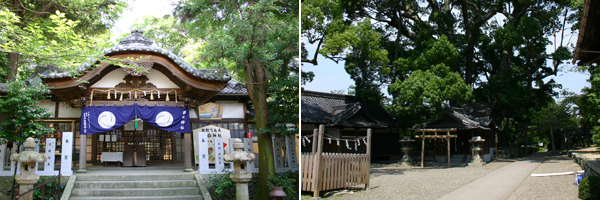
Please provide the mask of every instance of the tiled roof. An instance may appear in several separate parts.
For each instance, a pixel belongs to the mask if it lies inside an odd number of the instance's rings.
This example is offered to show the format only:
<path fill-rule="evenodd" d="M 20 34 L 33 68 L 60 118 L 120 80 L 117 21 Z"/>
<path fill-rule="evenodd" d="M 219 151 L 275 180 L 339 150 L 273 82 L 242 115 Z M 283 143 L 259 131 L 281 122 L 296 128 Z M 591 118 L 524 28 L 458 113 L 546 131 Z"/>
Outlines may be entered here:
<path fill-rule="evenodd" d="M 190 74 L 197 77 L 209 80 L 226 81 L 230 80 L 231 77 L 227 69 L 195 69 L 178 56 L 172 52 L 154 45 L 152 41 L 143 36 L 143 31 L 139 30 L 133 30 L 129 36 L 119 42 L 120 44 L 103 51 L 105 55 L 114 53 L 135 51 L 140 52 L 149 52 L 157 54 L 160 54 L 169 58 L 176 63 L 183 69 Z M 49 70 L 43 71 L 38 75 L 42 78 L 57 78 L 70 77 L 70 73 L 58 68 L 56 68 Z M 75 69 L 79 72 L 83 72 L 93 67 L 93 65 L 97 60 L 92 59 L 89 63 L 84 63 Z"/>
<path fill-rule="evenodd" d="M 229 80 L 226 87 L 217 94 L 234 94 L 247 95 L 248 93 L 248 92 L 244 84 L 239 83 L 233 80 Z"/>
<path fill-rule="evenodd" d="M 467 104 L 460 107 L 445 107 L 445 119 L 433 120 L 426 123 L 414 126 L 413 129 L 440 128 L 455 128 L 461 130 L 471 129 L 475 129 L 490 130 L 491 118 L 491 114 L 493 107 L 496 104 L 493 102 L 477 102 L 475 103 Z"/>
<path fill-rule="evenodd" d="M 354 96 L 323 93 L 303 90 L 301 100 L 301 119 L 302 123 L 309 123 L 324 124 L 328 126 L 363 127 L 382 128 L 391 126 L 395 126 L 393 117 L 379 104 L 373 105 L 366 105 L 354 99 Z"/>

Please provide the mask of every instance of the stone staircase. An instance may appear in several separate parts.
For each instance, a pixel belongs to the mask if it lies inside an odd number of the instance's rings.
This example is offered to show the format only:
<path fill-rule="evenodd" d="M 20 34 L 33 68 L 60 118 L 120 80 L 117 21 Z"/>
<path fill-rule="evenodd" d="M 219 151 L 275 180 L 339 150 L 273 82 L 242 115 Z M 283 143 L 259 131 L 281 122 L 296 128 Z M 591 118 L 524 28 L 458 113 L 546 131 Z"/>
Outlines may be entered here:
<path fill-rule="evenodd" d="M 179 174 L 175 175 L 83 175 L 77 176 L 73 186 L 71 194 L 69 199 L 76 200 L 115 199 L 113 200 L 154 200 L 175 199 L 182 200 L 191 199 L 200 200 L 204 199 L 201 193 L 194 175 L 192 174 Z"/>

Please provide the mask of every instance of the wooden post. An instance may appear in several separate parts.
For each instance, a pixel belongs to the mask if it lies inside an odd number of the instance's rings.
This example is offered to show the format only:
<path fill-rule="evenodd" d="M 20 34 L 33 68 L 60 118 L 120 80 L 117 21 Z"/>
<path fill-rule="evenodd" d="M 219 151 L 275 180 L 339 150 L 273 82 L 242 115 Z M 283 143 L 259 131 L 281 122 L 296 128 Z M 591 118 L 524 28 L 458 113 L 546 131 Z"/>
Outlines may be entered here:
<path fill-rule="evenodd" d="M 86 163 L 87 145 L 87 135 L 81 134 L 80 137 L 80 147 L 79 164 L 79 168 L 78 173 L 85 173 L 87 172 L 86 167 Z"/>
<path fill-rule="evenodd" d="M 421 168 L 425 167 L 424 166 L 424 159 L 425 141 L 424 142 L 425 136 L 424 138 L 425 133 L 426 132 L 422 131 L 422 138 L 421 136 L 422 144 L 421 160 Z"/>
<path fill-rule="evenodd" d="M 525 141 L 525 157 L 528 153 L 528 131 L 526 131 L 525 136 L 526 134 Z M 538 126 L 539 128 L 539 125 Z"/>
<path fill-rule="evenodd" d="M 324 130 L 324 125 L 320 125 L 319 127 L 318 134 L 318 140 L 314 139 L 313 140 L 313 144 L 317 144 L 317 147 L 314 158 L 313 163 L 315 167 L 313 169 L 313 184 L 312 182 L 313 188 L 313 196 L 314 198 L 318 198 L 321 187 L 321 178 L 322 172 L 321 174 L 322 166 L 322 141 Z"/>
<path fill-rule="evenodd" d="M 318 129 L 314 129 L 313 133 L 313 137 L 312 140 L 313 138 L 311 145 L 312 143 L 312 151 L 310 152 L 316 152 L 316 148 L 317 148 L 316 144 L 316 140 L 318 135 Z"/>
<path fill-rule="evenodd" d="M 450 154 L 450 133 L 451 132 L 447 131 L 447 139 L 446 137 L 447 143 L 447 157 L 448 167 L 451 167 Z"/>
<path fill-rule="evenodd" d="M 184 134 L 184 167 L 185 167 L 184 171 L 187 172 L 191 172 L 193 171 L 192 167 L 192 163 L 191 159 L 192 157 L 191 155 L 192 149 L 191 133 L 181 133 Z"/>
<path fill-rule="evenodd" d="M 552 150 L 553 154 L 556 154 L 555 149 L 555 144 L 553 132 L 552 124 L 550 124 L 550 132 L 551 138 Z"/>
<path fill-rule="evenodd" d="M 366 149 L 368 164 L 367 162 L 367 167 L 366 171 L 367 175 L 365 183 L 365 189 L 369 188 L 370 180 L 370 167 L 371 149 L 371 139 L 372 131 L 369 127 L 369 129 L 367 129 L 367 145 Z"/>

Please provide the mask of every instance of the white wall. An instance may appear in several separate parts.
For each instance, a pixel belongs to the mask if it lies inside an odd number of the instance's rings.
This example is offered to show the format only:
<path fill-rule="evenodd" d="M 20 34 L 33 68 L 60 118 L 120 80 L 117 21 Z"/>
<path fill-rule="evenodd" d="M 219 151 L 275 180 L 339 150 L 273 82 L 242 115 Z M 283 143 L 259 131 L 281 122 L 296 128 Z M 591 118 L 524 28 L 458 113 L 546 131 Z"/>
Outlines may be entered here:
<path fill-rule="evenodd" d="M 223 114 L 222 118 L 244 118 L 244 104 L 236 101 L 216 101 L 215 103 L 219 104 L 223 106 Z"/>
<path fill-rule="evenodd" d="M 65 102 L 61 102 L 59 108 L 59 118 L 80 118 L 81 114 L 81 108 L 73 108 L 69 106 Z"/>
<path fill-rule="evenodd" d="M 55 115 L 55 102 L 53 102 L 49 99 L 44 99 L 42 100 L 35 105 L 37 105 L 48 110 L 51 114 L 52 117 L 56 116 Z"/>
<path fill-rule="evenodd" d="M 109 73 L 97 82 L 90 87 L 107 88 L 112 88 L 119 83 L 124 82 L 123 78 L 127 75 L 122 69 L 115 69 Z M 154 69 L 150 69 L 150 73 L 146 74 L 149 80 L 148 82 L 152 83 L 158 87 L 156 88 L 180 88 L 172 82 L 162 73 Z"/>
<path fill-rule="evenodd" d="M 123 78 L 127 75 L 122 69 L 115 69 L 109 73 L 97 82 L 90 87 L 108 88 L 112 88 L 119 83 L 124 82 Z"/>
<path fill-rule="evenodd" d="M 189 109 L 190 113 L 189 112 L 189 117 L 192 119 L 197 119 L 198 117 L 196 110 L 197 109 Z"/>

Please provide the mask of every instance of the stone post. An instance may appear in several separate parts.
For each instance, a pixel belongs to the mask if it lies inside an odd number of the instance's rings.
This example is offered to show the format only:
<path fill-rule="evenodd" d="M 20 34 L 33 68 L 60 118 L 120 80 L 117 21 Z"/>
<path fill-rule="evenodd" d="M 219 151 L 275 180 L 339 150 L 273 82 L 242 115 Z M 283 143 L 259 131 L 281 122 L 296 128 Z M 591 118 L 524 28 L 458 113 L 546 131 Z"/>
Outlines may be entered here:
<path fill-rule="evenodd" d="M 232 181 L 236 183 L 236 196 L 237 200 L 249 200 L 248 187 L 248 182 L 252 179 L 252 174 L 247 172 L 247 161 L 252 161 L 255 159 L 255 155 L 252 153 L 248 153 L 243 151 L 244 145 L 241 139 L 236 138 L 233 145 L 234 151 L 230 154 L 224 156 L 224 160 L 227 162 L 234 162 L 234 173 L 230 174 Z"/>
<path fill-rule="evenodd" d="M 32 189 L 34 184 L 39 180 L 39 175 L 35 175 L 36 162 L 46 162 L 47 158 L 34 151 L 36 144 L 32 137 L 28 137 L 23 145 L 24 147 L 24 151 L 18 154 L 13 154 L 10 159 L 15 162 L 21 162 L 21 174 L 15 176 L 15 180 L 20 186 L 19 190 L 22 194 Z M 23 200 L 33 200 L 33 192 L 31 192 L 18 199 Z"/>

